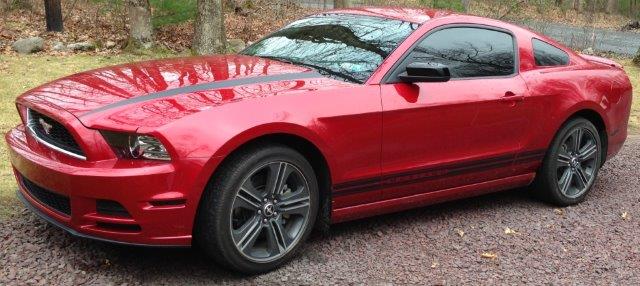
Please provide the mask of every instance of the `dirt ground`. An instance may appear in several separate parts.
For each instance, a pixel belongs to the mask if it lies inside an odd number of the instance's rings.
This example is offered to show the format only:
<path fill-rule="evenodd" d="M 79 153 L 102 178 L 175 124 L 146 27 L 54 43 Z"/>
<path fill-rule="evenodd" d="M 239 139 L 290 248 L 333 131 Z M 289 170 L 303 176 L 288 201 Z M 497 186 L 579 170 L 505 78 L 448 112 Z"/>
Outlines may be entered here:
<path fill-rule="evenodd" d="M 291 284 L 446 284 L 520 284 L 587 285 L 640 285 L 640 140 L 640 136 L 631 136 L 619 155 L 605 165 L 594 188 L 585 202 L 576 206 L 559 209 L 532 199 L 522 190 L 515 190 L 352 222 L 335 225 L 327 237 L 315 237 L 307 243 L 299 257 L 280 269 L 260 276 L 243 277 L 218 268 L 194 250 L 123 247 L 76 238 L 46 224 L 26 210 L 13 215 L 0 223 L 0 284 L 70 285 L 79 283 L 102 284 Z"/>

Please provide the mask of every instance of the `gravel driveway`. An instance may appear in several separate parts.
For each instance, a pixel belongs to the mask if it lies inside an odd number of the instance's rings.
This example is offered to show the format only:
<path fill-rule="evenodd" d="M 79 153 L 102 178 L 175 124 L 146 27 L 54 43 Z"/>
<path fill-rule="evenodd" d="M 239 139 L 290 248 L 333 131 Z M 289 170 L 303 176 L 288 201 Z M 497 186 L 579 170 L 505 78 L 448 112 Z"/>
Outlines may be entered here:
<path fill-rule="evenodd" d="M 640 137 L 630 137 L 621 153 L 604 167 L 595 187 L 586 202 L 574 207 L 558 209 L 531 199 L 520 190 L 516 190 L 389 215 L 336 225 L 329 236 L 315 238 L 306 245 L 301 256 L 279 270 L 261 276 L 244 277 L 228 273 L 215 267 L 195 251 L 188 249 L 159 249 L 124 247 L 75 238 L 45 223 L 26 211 L 17 214 L 1 223 L 0 284 L 37 284 L 66 285 L 78 283 L 105 284 L 237 284 L 457 284 L 521 284 L 617 284 L 640 285 Z"/>

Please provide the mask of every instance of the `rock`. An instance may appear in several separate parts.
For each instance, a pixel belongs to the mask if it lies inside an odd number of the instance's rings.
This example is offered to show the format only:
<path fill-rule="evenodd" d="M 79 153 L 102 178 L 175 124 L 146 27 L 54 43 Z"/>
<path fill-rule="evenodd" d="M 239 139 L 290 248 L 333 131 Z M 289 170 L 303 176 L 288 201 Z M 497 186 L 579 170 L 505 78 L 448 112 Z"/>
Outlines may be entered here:
<path fill-rule="evenodd" d="M 67 45 L 67 48 L 74 51 L 88 51 L 95 50 L 96 47 L 94 43 L 88 42 L 78 42 L 80 43 L 75 43 Z"/>
<path fill-rule="evenodd" d="M 583 50 L 582 49 L 582 54 L 589 55 L 594 55 L 594 51 L 593 48 L 589 47 L 590 48 L 587 48 Z"/>
<path fill-rule="evenodd" d="M 637 52 L 632 61 L 635 65 L 640 67 L 640 47 Z"/>
<path fill-rule="evenodd" d="M 640 21 L 632 21 L 623 26 L 621 30 L 624 31 L 640 29 Z"/>
<path fill-rule="evenodd" d="M 64 43 L 57 41 L 59 42 L 55 42 L 52 48 L 55 51 L 63 51 L 67 49 L 67 48 L 64 44 Z"/>
<path fill-rule="evenodd" d="M 245 48 L 246 46 L 244 41 L 240 39 L 231 39 L 227 41 L 228 50 L 231 52 L 236 53 L 234 52 L 239 52 Z"/>
<path fill-rule="evenodd" d="M 44 43 L 44 39 L 43 39 L 39 37 L 32 37 L 30 38 L 22 39 L 15 41 L 12 45 L 12 49 L 17 52 L 21 54 L 28 54 L 40 51 L 43 49 Z"/>
<path fill-rule="evenodd" d="M 107 49 L 111 49 L 116 47 L 117 43 L 113 41 L 107 41 L 104 46 Z"/>

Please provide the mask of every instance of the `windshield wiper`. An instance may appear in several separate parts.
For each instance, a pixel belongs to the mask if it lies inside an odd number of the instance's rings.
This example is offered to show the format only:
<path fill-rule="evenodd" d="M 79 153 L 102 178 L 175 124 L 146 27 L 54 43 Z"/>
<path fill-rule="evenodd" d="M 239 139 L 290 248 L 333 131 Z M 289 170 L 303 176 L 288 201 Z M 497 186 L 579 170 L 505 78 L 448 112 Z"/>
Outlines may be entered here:
<path fill-rule="evenodd" d="M 328 68 L 319 66 L 309 63 L 301 61 L 297 61 L 290 58 L 273 56 L 263 55 L 257 55 L 260 57 L 278 61 L 290 64 L 306 66 L 315 70 L 318 72 L 326 74 L 332 76 L 338 77 L 347 81 L 360 84 L 363 82 L 353 77 L 343 73 L 337 72 Z"/>

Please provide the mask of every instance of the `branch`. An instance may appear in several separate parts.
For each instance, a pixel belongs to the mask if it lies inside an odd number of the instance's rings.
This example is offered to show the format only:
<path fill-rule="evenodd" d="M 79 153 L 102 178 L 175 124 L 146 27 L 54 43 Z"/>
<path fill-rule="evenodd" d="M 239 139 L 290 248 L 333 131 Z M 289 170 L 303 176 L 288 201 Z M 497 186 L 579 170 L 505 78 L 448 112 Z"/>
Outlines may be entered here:
<path fill-rule="evenodd" d="M 498 18 L 498 20 L 501 20 L 508 15 L 517 7 L 521 4 L 525 2 L 527 0 L 520 0 L 512 5 L 503 15 Z"/>
<path fill-rule="evenodd" d="M 76 4 L 78 1 L 79 0 L 74 0 L 74 1 L 71 6 L 67 13 L 66 14 L 63 18 L 63 22 L 65 22 L 67 18 L 71 13 L 74 9 Z"/>

